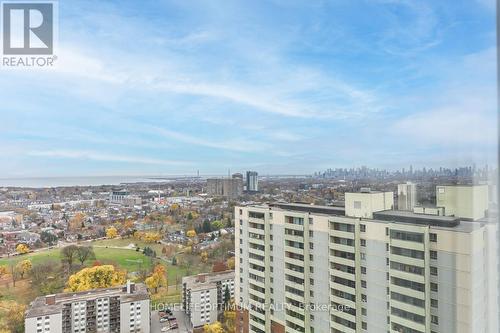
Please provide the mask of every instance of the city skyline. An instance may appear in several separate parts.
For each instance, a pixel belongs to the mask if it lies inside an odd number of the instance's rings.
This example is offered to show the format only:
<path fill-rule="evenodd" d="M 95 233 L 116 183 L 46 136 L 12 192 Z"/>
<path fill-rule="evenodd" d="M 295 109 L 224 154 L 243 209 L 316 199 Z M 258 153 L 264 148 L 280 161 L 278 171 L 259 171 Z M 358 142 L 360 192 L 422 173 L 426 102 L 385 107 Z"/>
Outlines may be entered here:
<path fill-rule="evenodd" d="M 476 163 L 495 163 L 496 136 L 495 119 L 496 115 L 495 14 L 494 1 L 479 1 L 451 6 L 432 2 L 378 1 L 344 4 L 338 2 L 308 4 L 292 2 L 247 3 L 237 2 L 222 7 L 204 3 L 188 4 L 171 1 L 156 3 L 74 1 L 59 4 L 59 62 L 53 70 L 5 70 L 0 79 L 3 125 L 0 134 L 1 178 L 125 174 L 185 174 L 199 169 L 206 174 L 215 174 L 222 170 L 255 170 L 262 174 L 303 174 L 349 165 L 377 165 L 381 168 L 396 169 L 407 166 L 453 166 Z"/>

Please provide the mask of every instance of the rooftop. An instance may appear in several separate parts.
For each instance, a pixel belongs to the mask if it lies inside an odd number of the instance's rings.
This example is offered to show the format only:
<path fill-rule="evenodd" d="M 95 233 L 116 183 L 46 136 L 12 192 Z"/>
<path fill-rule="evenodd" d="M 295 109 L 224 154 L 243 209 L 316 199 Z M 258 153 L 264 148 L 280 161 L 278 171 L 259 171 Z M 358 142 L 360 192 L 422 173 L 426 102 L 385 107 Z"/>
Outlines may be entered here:
<path fill-rule="evenodd" d="M 460 219 L 456 217 L 450 216 L 444 216 L 421 214 L 414 213 L 410 211 L 387 210 L 373 213 L 373 218 L 378 220 L 409 223 L 433 226 L 452 227 L 457 227 L 460 223 Z"/>
<path fill-rule="evenodd" d="M 234 270 L 228 270 L 226 271 L 200 274 L 191 276 L 183 277 L 182 279 L 182 283 L 185 284 L 188 289 L 194 289 L 192 290 L 212 288 L 217 285 L 214 283 L 224 280 L 233 279 L 235 278 L 235 274 Z"/>
<path fill-rule="evenodd" d="M 135 301 L 150 299 L 146 286 L 142 284 L 134 284 L 133 291 L 127 294 L 127 285 L 117 287 L 105 288 L 79 292 L 68 292 L 37 297 L 31 304 L 25 315 L 26 318 L 42 316 L 61 313 L 63 305 L 68 303 L 72 303 L 76 301 L 83 301 L 92 300 L 101 297 L 109 297 L 120 296 L 120 303 L 127 303 Z"/>
<path fill-rule="evenodd" d="M 268 206 L 272 208 L 280 208 L 286 210 L 291 210 L 296 211 L 313 213 L 340 216 L 345 216 L 345 208 L 338 206 L 331 206 L 317 205 L 297 203 L 273 203 Z"/>

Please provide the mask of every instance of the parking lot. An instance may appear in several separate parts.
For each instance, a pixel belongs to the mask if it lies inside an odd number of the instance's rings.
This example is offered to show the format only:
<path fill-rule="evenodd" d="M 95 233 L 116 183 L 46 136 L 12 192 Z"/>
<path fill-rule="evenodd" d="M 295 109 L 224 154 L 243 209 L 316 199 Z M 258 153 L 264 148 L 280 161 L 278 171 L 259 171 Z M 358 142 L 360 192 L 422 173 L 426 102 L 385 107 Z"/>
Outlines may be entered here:
<path fill-rule="evenodd" d="M 189 321 L 186 315 L 181 311 L 174 311 L 170 317 L 174 317 L 179 328 L 173 328 L 175 329 L 170 328 L 170 323 L 173 321 L 168 321 L 160 322 L 160 316 L 158 311 L 151 311 L 151 332 L 161 332 L 184 333 L 188 333 L 192 332 L 189 326 Z"/>

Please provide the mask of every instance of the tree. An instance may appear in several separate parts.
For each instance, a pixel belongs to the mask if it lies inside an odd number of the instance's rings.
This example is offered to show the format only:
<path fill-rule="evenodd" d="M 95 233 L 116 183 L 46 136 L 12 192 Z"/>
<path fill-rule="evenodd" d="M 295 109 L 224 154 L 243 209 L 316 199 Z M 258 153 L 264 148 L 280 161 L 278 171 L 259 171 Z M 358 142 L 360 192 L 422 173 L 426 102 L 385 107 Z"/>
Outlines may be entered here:
<path fill-rule="evenodd" d="M 1 329 L 11 333 L 24 333 L 24 317 L 26 306 L 18 303 L 14 301 L 0 301 L 0 316 L 3 320 L 0 323 L 0 327 Z"/>
<path fill-rule="evenodd" d="M 172 259 L 172 265 L 175 266 L 177 265 L 177 258 L 174 256 Z"/>
<path fill-rule="evenodd" d="M 232 257 L 228 259 L 226 264 L 227 264 L 228 269 L 233 270 L 235 269 L 235 257 Z"/>
<path fill-rule="evenodd" d="M 40 235 L 40 238 L 42 242 L 47 244 L 50 246 L 54 245 L 57 242 L 58 238 L 56 235 L 51 232 L 47 231 L 43 231 Z"/>
<path fill-rule="evenodd" d="M 9 263 L 9 269 L 13 284 L 14 288 L 16 286 L 16 282 L 19 276 L 19 274 L 16 268 L 16 263 L 11 260 Z"/>
<path fill-rule="evenodd" d="M 84 261 L 95 259 L 95 254 L 92 247 L 90 246 L 82 246 L 77 248 L 76 255 L 77 258 L 83 266 Z"/>
<path fill-rule="evenodd" d="M 86 215 L 81 212 L 79 212 L 75 214 L 75 215 L 69 222 L 68 229 L 73 232 L 82 229 L 84 226 L 85 216 Z"/>
<path fill-rule="evenodd" d="M 223 222 L 222 222 L 218 220 L 214 221 L 213 221 L 211 225 L 212 226 L 212 230 L 218 230 L 224 227 L 224 226 Z"/>
<path fill-rule="evenodd" d="M 97 266 L 85 268 L 70 276 L 67 283 L 66 291 L 84 291 L 99 288 L 106 288 L 124 284 L 126 280 L 126 272 L 117 270 L 113 265 L 100 265 L 102 266 Z"/>
<path fill-rule="evenodd" d="M 186 232 L 186 236 L 190 238 L 192 238 L 196 237 L 196 231 L 194 230 L 190 230 Z"/>
<path fill-rule="evenodd" d="M 134 238 L 141 240 L 145 241 L 143 242 L 151 243 L 159 241 L 161 238 L 161 237 L 160 233 L 156 232 L 144 232 L 136 231 L 134 234 Z"/>
<path fill-rule="evenodd" d="M 204 333 L 225 333 L 221 323 L 217 321 L 216 322 L 212 324 L 208 324 L 204 325 Z"/>
<path fill-rule="evenodd" d="M 20 278 L 23 279 L 26 274 L 31 270 L 32 266 L 32 265 L 31 261 L 26 259 L 21 261 L 16 264 L 16 270 L 19 274 Z"/>
<path fill-rule="evenodd" d="M 224 292 L 224 306 L 227 306 L 229 303 L 231 298 L 230 291 L 228 285 L 226 285 Z"/>
<path fill-rule="evenodd" d="M 234 302 L 234 299 L 231 299 L 228 305 L 225 306 L 223 318 L 224 318 L 223 325 L 224 323 L 224 327 L 227 332 L 235 332 L 236 314 L 236 310 Z"/>
<path fill-rule="evenodd" d="M 77 254 L 79 250 L 77 245 L 70 245 L 61 249 L 61 253 L 60 257 L 62 262 L 68 264 L 69 267 L 71 267 L 76 259 L 77 259 Z"/>
<path fill-rule="evenodd" d="M 0 278 L 1 278 L 6 275 L 8 274 L 8 268 L 5 266 L 0 266 Z"/>
<path fill-rule="evenodd" d="M 106 230 L 106 237 L 109 238 L 116 238 L 118 234 L 117 229 L 115 227 L 111 227 L 107 229 Z"/>
<path fill-rule="evenodd" d="M 28 253 L 30 249 L 29 249 L 28 245 L 24 244 L 21 243 L 16 246 L 16 250 L 19 254 L 23 254 Z"/>
<path fill-rule="evenodd" d="M 151 248 L 147 246 L 143 250 L 144 255 L 155 258 L 156 256 L 156 252 Z"/>
<path fill-rule="evenodd" d="M 212 226 L 210 222 L 211 221 L 205 220 L 202 225 L 202 230 L 204 233 L 208 233 L 212 231 Z"/>
<path fill-rule="evenodd" d="M 162 264 L 157 264 L 154 269 L 152 275 L 145 280 L 146 285 L 150 290 L 154 290 L 154 293 L 156 293 L 159 287 L 167 287 L 168 285 L 167 275 L 165 266 L 161 265 Z"/>
<path fill-rule="evenodd" d="M 204 264 L 205 263 L 208 261 L 208 253 L 205 251 L 200 254 L 201 260 Z"/>
<path fill-rule="evenodd" d="M 31 269 L 30 274 L 32 286 L 33 289 L 38 291 L 38 294 L 51 294 L 59 292 L 64 285 L 64 282 L 62 274 L 60 274 L 60 269 L 58 263 L 54 261 L 45 261 L 34 265 Z"/>

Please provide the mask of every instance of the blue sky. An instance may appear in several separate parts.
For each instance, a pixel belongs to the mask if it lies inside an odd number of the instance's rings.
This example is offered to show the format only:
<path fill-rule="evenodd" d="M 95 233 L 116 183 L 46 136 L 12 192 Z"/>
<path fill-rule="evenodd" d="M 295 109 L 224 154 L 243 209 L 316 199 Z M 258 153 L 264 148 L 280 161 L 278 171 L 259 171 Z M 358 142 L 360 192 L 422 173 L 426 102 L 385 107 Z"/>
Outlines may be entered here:
<path fill-rule="evenodd" d="M 495 15 L 494 0 L 402 1 L 393 0 L 333 1 L 134 1 L 73 0 L 60 2 L 58 62 L 56 68 L 49 70 L 0 70 L 0 124 L 0 177 L 103 175 L 186 174 L 225 174 L 229 168 L 233 171 L 256 170 L 262 173 L 307 173 L 332 167 L 371 166 L 391 169 L 410 166 L 450 166 L 491 161 L 496 150 L 496 104 Z"/>

